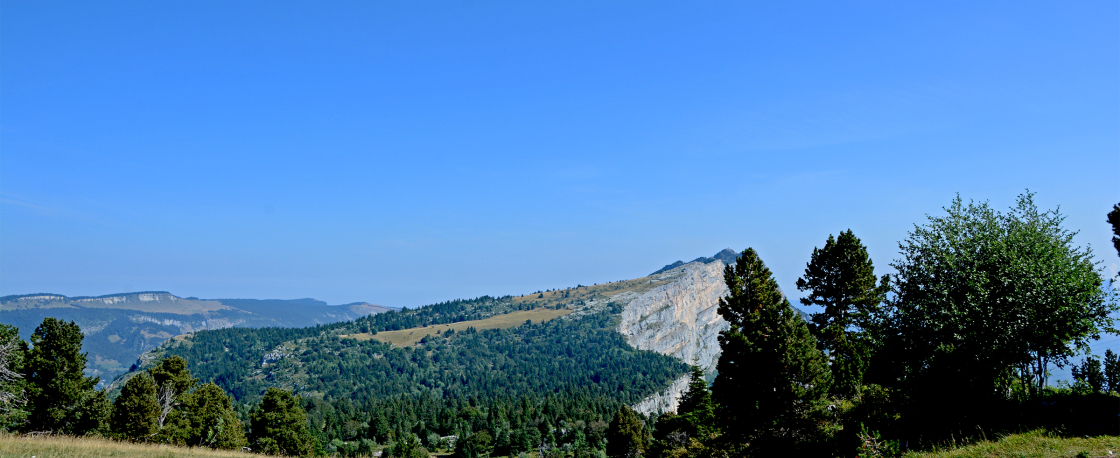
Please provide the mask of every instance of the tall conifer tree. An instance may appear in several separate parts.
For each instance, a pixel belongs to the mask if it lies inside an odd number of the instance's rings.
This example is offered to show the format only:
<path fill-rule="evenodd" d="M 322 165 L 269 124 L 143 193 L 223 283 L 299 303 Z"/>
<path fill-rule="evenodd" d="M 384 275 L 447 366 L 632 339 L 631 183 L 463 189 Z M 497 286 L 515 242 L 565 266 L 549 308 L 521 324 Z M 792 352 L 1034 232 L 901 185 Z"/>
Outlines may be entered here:
<path fill-rule="evenodd" d="M 781 293 L 771 273 L 753 249 L 747 248 L 733 264 L 725 268 L 724 277 L 729 290 L 728 297 L 720 299 L 719 312 L 730 324 L 729 329 L 721 332 L 719 339 L 722 351 L 717 367 L 718 374 L 712 388 L 727 435 L 733 440 L 750 443 L 752 449 L 765 450 L 771 447 L 788 447 L 807 438 L 815 432 L 812 415 L 827 392 L 830 377 L 824 357 L 817 348 L 806 324 Z"/>
<path fill-rule="evenodd" d="M 256 410 L 252 413 L 250 421 L 251 429 L 249 440 L 254 452 L 269 454 L 298 456 L 311 455 L 314 451 L 314 440 L 308 428 L 306 413 L 300 404 L 300 398 L 287 391 L 276 388 L 269 388 Z"/>
<path fill-rule="evenodd" d="M 823 307 L 825 311 L 812 314 L 810 329 L 816 338 L 821 349 L 827 350 L 833 379 L 833 392 L 840 395 L 850 395 L 858 392 L 869 360 L 870 344 L 862 332 L 868 325 L 874 313 L 878 311 L 886 293 L 889 289 L 888 276 L 884 275 L 877 287 L 872 261 L 863 245 L 850 229 L 834 238 L 830 235 L 822 249 L 815 248 L 803 276 L 796 281 L 799 291 L 808 291 L 810 295 L 800 300 L 803 305 L 814 305 Z"/>
<path fill-rule="evenodd" d="M 122 388 L 120 394 L 115 401 L 112 412 L 111 428 L 114 435 L 121 439 L 136 441 L 146 440 L 158 431 L 157 420 L 160 410 L 156 395 L 156 385 L 152 377 L 146 372 L 141 372 L 128 380 Z"/>
<path fill-rule="evenodd" d="M 99 425 L 101 418 L 91 418 L 91 413 L 100 414 L 104 396 L 97 396 L 93 389 L 99 378 L 84 376 L 83 372 L 88 357 L 81 350 L 82 334 L 77 324 L 47 317 L 31 336 L 31 347 L 24 368 L 24 378 L 27 384 L 28 405 L 29 415 L 26 427 L 33 431 L 55 431 L 73 434 L 84 434 Z"/>

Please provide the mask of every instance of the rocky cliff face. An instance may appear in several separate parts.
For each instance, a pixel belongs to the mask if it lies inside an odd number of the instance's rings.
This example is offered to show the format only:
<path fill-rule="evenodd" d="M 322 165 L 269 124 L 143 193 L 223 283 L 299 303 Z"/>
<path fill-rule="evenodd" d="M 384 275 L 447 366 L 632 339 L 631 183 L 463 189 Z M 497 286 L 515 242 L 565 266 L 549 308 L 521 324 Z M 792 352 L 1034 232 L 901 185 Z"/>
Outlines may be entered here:
<path fill-rule="evenodd" d="M 612 297 L 613 301 L 625 303 L 618 330 L 634 348 L 654 351 L 678 358 L 687 363 L 699 365 L 708 375 L 713 374 L 720 355 L 719 332 L 728 328 L 729 324 L 718 313 L 718 300 L 728 293 L 722 277 L 724 265 L 722 261 L 708 263 L 694 262 L 659 273 L 648 278 L 657 286 L 642 293 L 629 292 Z M 651 396 L 635 406 L 635 410 L 647 414 L 675 411 L 681 394 L 687 387 L 687 376 L 678 380 L 661 393 Z"/>

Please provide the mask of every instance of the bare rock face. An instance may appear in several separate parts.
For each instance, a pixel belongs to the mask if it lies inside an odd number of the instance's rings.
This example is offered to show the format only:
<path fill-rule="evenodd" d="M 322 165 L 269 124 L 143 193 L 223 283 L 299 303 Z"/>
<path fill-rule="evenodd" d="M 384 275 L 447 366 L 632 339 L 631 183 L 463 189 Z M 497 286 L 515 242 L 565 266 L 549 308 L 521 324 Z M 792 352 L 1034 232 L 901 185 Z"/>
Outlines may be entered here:
<path fill-rule="evenodd" d="M 728 328 L 730 324 L 718 314 L 718 300 L 729 292 L 723 280 L 723 261 L 706 263 L 694 262 L 662 272 L 650 277 L 653 283 L 665 282 L 641 294 L 630 293 L 622 294 L 611 298 L 618 302 L 625 302 L 618 331 L 624 335 L 632 346 L 639 349 L 655 351 L 701 367 L 709 375 L 713 374 L 721 351 L 718 341 L 719 332 Z M 675 411 L 681 394 L 687 387 L 687 376 L 676 381 L 663 392 L 649 397 L 634 407 L 636 411 L 646 414 Z"/>

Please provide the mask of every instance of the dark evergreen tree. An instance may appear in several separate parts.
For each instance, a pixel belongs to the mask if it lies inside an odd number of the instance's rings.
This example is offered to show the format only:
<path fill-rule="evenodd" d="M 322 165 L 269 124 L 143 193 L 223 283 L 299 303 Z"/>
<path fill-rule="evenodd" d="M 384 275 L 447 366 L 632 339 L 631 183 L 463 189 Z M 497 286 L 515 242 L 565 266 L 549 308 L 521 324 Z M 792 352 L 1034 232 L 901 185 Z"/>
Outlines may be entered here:
<path fill-rule="evenodd" d="M 162 360 L 159 364 L 147 370 L 155 382 L 157 401 L 160 410 L 157 416 L 157 424 L 159 429 L 163 429 L 168 418 L 182 402 L 184 396 L 198 384 L 198 378 L 192 378 L 186 360 L 178 356 L 172 356 Z M 177 438 L 173 437 L 182 431 L 176 430 L 164 431 L 165 441 L 175 442 L 184 439 L 181 437 Z"/>
<path fill-rule="evenodd" d="M 810 328 L 821 349 L 827 351 L 833 381 L 832 390 L 836 395 L 846 396 L 858 393 L 869 361 L 870 343 L 862 331 L 870 325 L 873 316 L 877 314 L 889 288 L 888 276 L 884 275 L 877 287 L 872 260 L 860 240 L 850 229 L 843 232 L 835 239 L 830 235 L 822 249 L 815 248 L 803 276 L 796 281 L 799 291 L 808 291 L 809 295 L 800 300 L 803 305 L 823 306 L 824 311 L 812 314 Z"/>
<path fill-rule="evenodd" d="M 247 444 L 242 424 L 233 408 L 231 399 L 221 388 L 212 383 L 208 383 L 183 396 L 180 408 L 173 413 L 168 426 L 175 429 L 173 436 L 178 439 L 176 443 L 189 446 L 203 446 L 214 448 L 236 450 Z"/>
<path fill-rule="evenodd" d="M 106 410 L 107 403 L 103 395 L 99 396 L 93 390 L 99 378 L 83 376 L 83 371 L 86 365 L 86 354 L 81 353 L 82 335 L 78 325 L 47 317 L 31 336 L 31 349 L 28 354 L 23 374 L 27 384 L 28 408 L 29 414 L 26 428 L 32 431 L 52 431 L 82 435 L 101 427 L 105 418 L 98 417 Z"/>
<path fill-rule="evenodd" d="M 637 414 L 627 406 L 623 405 L 619 409 L 613 420 L 609 424 L 606 435 L 607 439 L 606 455 L 610 458 L 634 458 L 643 456 L 645 449 L 645 435 L 644 424 Z"/>
<path fill-rule="evenodd" d="M 464 438 L 460 438 L 457 442 L 454 457 L 459 458 L 478 458 L 488 456 L 491 450 L 492 437 L 487 431 L 479 431 Z"/>
<path fill-rule="evenodd" d="M 1106 350 L 1103 364 L 1104 368 L 1104 375 L 1108 391 L 1120 393 L 1120 358 L 1110 349 Z"/>
<path fill-rule="evenodd" d="M 1074 365 L 1071 370 L 1077 388 L 1081 390 L 1093 393 L 1101 392 L 1104 388 L 1106 381 L 1106 375 L 1101 369 L 1100 359 L 1090 356 L 1083 359 L 1080 365 Z"/>
<path fill-rule="evenodd" d="M 1119 256 L 1120 254 L 1120 204 L 1116 204 L 1108 216 L 1107 220 L 1111 224 L 1113 232 L 1112 242 Z"/>
<path fill-rule="evenodd" d="M 416 435 L 408 433 L 402 436 L 389 450 L 388 454 L 389 458 L 428 458 L 430 455 L 426 448 L 421 446 L 419 439 Z"/>
<path fill-rule="evenodd" d="M 26 397 L 26 384 L 22 374 L 26 356 L 27 344 L 19 337 L 18 328 L 4 324 L 0 324 L 0 429 L 10 429 L 19 425 L 26 417 L 27 413 L 25 409 Z"/>
<path fill-rule="evenodd" d="M 817 348 L 806 324 L 783 296 L 769 270 L 753 249 L 747 248 L 734 263 L 725 268 L 724 277 L 729 290 L 727 297 L 720 299 L 719 312 L 729 323 L 729 329 L 721 332 L 719 337 L 722 353 L 717 364 L 717 375 L 712 388 L 714 400 L 719 404 L 724 433 L 739 443 L 750 442 L 752 449 L 773 451 L 782 447 L 789 453 L 795 444 L 807 442 L 817 433 L 815 417 L 828 390 L 830 376 L 824 357 Z"/>
<path fill-rule="evenodd" d="M 269 388 L 258 407 L 254 410 L 250 417 L 251 430 L 248 439 L 254 452 L 276 455 L 304 456 L 314 454 L 315 442 L 308 429 L 306 413 L 300 404 L 299 397 L 278 388 Z"/>
<path fill-rule="evenodd" d="M 111 426 L 112 434 L 120 439 L 134 441 L 147 441 L 158 431 L 157 418 L 160 412 L 160 408 L 156 396 L 156 384 L 150 375 L 145 372 L 140 372 L 128 380 L 122 388 L 120 394 L 113 403 Z"/>

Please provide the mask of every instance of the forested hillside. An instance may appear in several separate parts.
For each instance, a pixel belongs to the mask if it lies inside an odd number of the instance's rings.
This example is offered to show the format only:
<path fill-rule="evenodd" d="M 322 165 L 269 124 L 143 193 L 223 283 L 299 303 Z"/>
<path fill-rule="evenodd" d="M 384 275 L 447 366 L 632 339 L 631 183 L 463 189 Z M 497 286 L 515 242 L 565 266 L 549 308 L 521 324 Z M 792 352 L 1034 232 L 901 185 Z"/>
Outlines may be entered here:
<path fill-rule="evenodd" d="M 233 328 L 199 333 L 164 346 L 157 356 L 181 356 L 192 364 L 191 371 L 203 380 L 213 380 L 241 401 L 254 401 L 266 387 L 277 386 L 316 397 L 362 399 L 427 392 L 439 398 L 474 399 L 514 398 L 529 393 L 573 393 L 631 404 L 658 390 L 686 371 L 683 362 L 656 353 L 633 350 L 613 328 L 617 322 L 609 309 L 504 329 L 475 330 L 431 336 L 414 347 L 395 347 L 377 340 L 360 341 L 339 336 L 355 330 L 379 331 L 477 319 L 517 308 L 510 298 L 495 299 L 487 297 L 469 301 L 453 301 L 422 308 L 371 316 L 354 322 L 295 329 L 266 328 L 254 329 Z"/>

